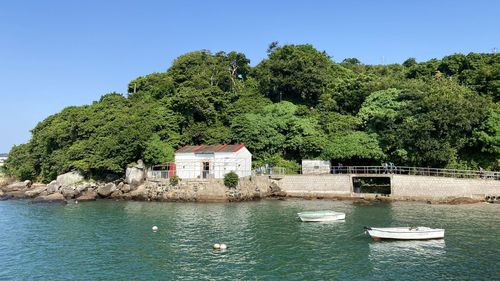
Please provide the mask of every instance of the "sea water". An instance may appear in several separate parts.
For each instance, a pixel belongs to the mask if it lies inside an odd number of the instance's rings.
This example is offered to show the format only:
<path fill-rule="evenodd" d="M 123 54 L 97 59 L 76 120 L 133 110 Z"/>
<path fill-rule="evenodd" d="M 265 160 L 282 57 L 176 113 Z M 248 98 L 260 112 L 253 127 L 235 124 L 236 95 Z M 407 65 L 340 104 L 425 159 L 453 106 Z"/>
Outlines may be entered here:
<path fill-rule="evenodd" d="M 240 203 L 176 203 L 103 201 L 59 204 L 34 204 L 22 201 L 0 201 L 0 280 L 496 280 L 500 279 L 500 204 L 444 205 L 432 205 L 406 202 L 357 205 L 349 201 L 305 200 L 268 200 Z M 385 227 L 394 226 L 426 226 L 446 229 L 444 240 L 375 242 L 363 233 L 363 226 Z M 324 223 L 300 222 L 296 212 L 326 209 L 347 213 L 345 221 Z M 224 251 L 214 251 L 211 246 L 216 243 L 224 243 L 229 247 Z M 156 224 L 158 231 L 151 231 Z"/>

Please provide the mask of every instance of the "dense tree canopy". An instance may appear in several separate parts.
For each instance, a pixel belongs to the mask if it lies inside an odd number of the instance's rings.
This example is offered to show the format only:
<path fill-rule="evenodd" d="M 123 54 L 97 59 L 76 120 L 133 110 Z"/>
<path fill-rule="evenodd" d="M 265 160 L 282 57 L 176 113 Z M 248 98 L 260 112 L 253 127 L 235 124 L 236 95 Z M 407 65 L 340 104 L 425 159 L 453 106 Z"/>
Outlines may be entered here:
<path fill-rule="evenodd" d="M 127 95 L 111 93 L 90 105 L 68 107 L 40 122 L 32 131 L 32 138 L 28 143 L 13 147 L 5 167 L 6 172 L 21 179 L 32 179 L 46 182 L 67 171 L 79 170 L 94 178 L 104 177 L 110 174 L 122 174 L 127 165 L 141 158 L 150 166 L 172 161 L 174 149 L 184 145 L 244 142 L 253 154 L 256 165 L 267 163 L 296 168 L 301 159 L 321 159 L 357 165 L 379 165 L 383 160 L 403 165 L 442 167 L 500 169 L 500 54 L 456 54 L 423 62 L 410 58 L 401 64 L 383 65 L 366 65 L 354 57 L 336 63 L 326 54 L 309 45 L 280 45 L 275 41 L 268 48 L 268 57 L 253 67 L 244 54 L 236 52 L 218 52 L 214 54 L 206 50 L 191 52 L 177 58 L 167 71 L 138 77 L 129 83 Z"/>

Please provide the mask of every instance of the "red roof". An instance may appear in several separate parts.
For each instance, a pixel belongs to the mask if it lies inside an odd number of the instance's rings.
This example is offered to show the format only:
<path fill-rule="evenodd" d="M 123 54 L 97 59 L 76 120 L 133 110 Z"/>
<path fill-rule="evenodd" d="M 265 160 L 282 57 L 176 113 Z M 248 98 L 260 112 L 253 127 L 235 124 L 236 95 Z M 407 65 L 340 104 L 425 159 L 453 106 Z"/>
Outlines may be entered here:
<path fill-rule="evenodd" d="M 177 150 L 176 153 L 206 153 L 206 154 L 218 152 L 236 152 L 240 150 L 240 149 L 244 147 L 244 144 L 234 144 L 230 145 L 226 144 L 218 144 L 216 145 L 203 145 L 191 146 L 187 145 Z"/>

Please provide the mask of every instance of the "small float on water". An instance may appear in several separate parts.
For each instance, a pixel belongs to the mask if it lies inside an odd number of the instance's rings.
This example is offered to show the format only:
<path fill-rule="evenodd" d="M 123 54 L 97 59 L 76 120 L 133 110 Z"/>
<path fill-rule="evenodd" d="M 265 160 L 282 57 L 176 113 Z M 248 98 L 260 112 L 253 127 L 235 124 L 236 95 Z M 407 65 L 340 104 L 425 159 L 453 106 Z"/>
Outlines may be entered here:
<path fill-rule="evenodd" d="M 331 221 L 344 220 L 345 218 L 345 213 L 337 212 L 329 210 L 321 210 L 317 211 L 308 211 L 297 213 L 297 214 L 301 220 L 301 221 L 308 222 L 324 222 Z"/>
<path fill-rule="evenodd" d="M 391 239 L 394 240 L 420 240 L 439 239 L 443 239 L 445 230 L 443 229 L 435 229 L 427 227 L 420 226 L 416 227 L 415 226 L 407 227 L 392 227 L 384 228 L 366 227 L 365 225 L 364 230 L 370 235 L 373 240 Z"/>

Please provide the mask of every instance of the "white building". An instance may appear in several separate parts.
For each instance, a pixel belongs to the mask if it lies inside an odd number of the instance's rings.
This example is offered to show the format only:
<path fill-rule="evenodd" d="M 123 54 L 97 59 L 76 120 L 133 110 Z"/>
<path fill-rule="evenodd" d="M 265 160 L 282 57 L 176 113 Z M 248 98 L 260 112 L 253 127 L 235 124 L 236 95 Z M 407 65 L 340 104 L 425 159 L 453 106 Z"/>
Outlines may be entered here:
<path fill-rule="evenodd" d="M 329 161 L 317 160 L 302 160 L 302 174 L 329 174 L 330 172 L 330 163 Z"/>
<path fill-rule="evenodd" d="M 0 166 L 3 166 L 5 162 L 7 159 L 8 155 L 6 154 L 0 154 Z"/>
<path fill-rule="evenodd" d="M 224 178 L 225 174 L 233 171 L 240 177 L 246 177 L 251 175 L 251 165 L 252 155 L 246 147 L 242 144 L 234 144 L 232 145 L 225 144 L 221 145 L 210 145 L 184 146 L 175 152 L 175 159 L 176 175 L 182 179 L 209 178 Z"/>

